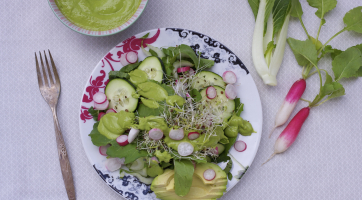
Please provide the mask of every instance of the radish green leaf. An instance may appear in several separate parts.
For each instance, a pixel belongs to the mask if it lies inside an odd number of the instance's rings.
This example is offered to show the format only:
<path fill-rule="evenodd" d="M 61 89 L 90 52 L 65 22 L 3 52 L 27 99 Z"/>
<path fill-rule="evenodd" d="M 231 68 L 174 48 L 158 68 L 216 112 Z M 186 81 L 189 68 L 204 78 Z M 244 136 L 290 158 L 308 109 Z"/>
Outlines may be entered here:
<path fill-rule="evenodd" d="M 292 50 L 299 65 L 304 66 L 310 63 L 312 63 L 315 67 L 317 64 L 317 51 L 315 46 L 312 41 L 308 39 L 304 41 L 298 40 L 292 38 L 288 38 L 287 41 Z"/>
<path fill-rule="evenodd" d="M 351 47 L 337 56 L 336 56 L 332 62 L 332 69 L 334 73 L 335 77 L 335 80 L 338 81 L 342 78 L 347 78 L 356 76 L 357 71 L 362 65 L 362 57 L 361 53 L 358 48 L 354 47 Z"/>
<path fill-rule="evenodd" d="M 350 10 L 350 11 L 346 13 L 343 19 L 343 20 L 346 25 L 345 29 L 351 31 L 351 30 L 360 33 L 362 33 L 362 6 L 361 6 L 354 8 Z"/>
<path fill-rule="evenodd" d="M 191 187 L 193 178 L 194 171 L 194 167 L 190 160 L 179 160 L 174 159 L 174 170 L 175 168 L 174 183 L 175 193 L 179 196 L 183 197 L 183 196 L 187 195 Z"/>
<path fill-rule="evenodd" d="M 317 14 L 315 15 L 321 19 L 323 19 L 325 14 L 326 13 L 335 8 L 337 4 L 337 0 L 307 0 L 310 6 L 318 9 L 315 14 Z M 324 24 L 325 20 L 323 23 Z"/>

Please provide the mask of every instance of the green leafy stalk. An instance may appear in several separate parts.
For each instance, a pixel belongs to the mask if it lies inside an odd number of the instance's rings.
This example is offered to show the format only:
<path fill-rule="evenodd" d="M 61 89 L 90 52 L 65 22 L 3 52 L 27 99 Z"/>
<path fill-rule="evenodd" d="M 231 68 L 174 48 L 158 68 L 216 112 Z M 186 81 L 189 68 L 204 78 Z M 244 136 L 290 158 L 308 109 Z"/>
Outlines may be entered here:
<path fill-rule="evenodd" d="M 299 0 L 292 0 L 291 5 L 291 16 L 293 17 L 297 17 L 299 20 L 307 36 L 309 36 L 308 32 L 304 24 L 302 19 L 303 11 L 300 3 Z"/>

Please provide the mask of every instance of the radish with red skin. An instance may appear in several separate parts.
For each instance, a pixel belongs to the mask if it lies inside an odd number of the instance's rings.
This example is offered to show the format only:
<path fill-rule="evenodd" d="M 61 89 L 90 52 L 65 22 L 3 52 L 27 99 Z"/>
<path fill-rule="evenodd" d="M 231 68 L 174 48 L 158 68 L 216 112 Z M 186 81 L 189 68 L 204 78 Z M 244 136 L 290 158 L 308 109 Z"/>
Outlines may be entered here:
<path fill-rule="evenodd" d="M 177 73 L 182 73 L 186 72 L 190 70 L 190 67 L 188 66 L 184 67 L 181 67 L 177 69 Z"/>
<path fill-rule="evenodd" d="M 244 141 L 238 140 L 240 141 L 236 141 L 234 144 L 234 147 L 236 151 L 241 152 L 245 151 L 247 149 L 247 145 Z"/>
<path fill-rule="evenodd" d="M 297 103 L 300 99 L 305 90 L 306 86 L 306 82 L 304 79 L 300 79 L 293 84 L 285 98 L 276 116 L 275 120 L 275 124 L 269 136 L 269 138 L 272 134 L 275 128 L 280 126 L 284 124 L 289 118 Z"/>
<path fill-rule="evenodd" d="M 236 74 L 234 72 L 230 71 L 225 71 L 222 76 L 224 82 L 228 84 L 232 84 L 236 83 L 237 79 Z"/>
<path fill-rule="evenodd" d="M 172 129 L 169 133 L 169 137 L 174 140 L 181 140 L 183 139 L 185 135 L 184 136 L 184 131 L 181 127 L 180 129 Z"/>
<path fill-rule="evenodd" d="M 106 114 L 109 113 L 117 113 L 116 110 L 115 111 L 112 107 L 111 109 L 107 110 Z"/>
<path fill-rule="evenodd" d="M 125 146 L 130 143 L 128 141 L 128 136 L 126 135 L 119 135 L 121 136 L 117 137 L 116 142 L 121 146 Z"/>
<path fill-rule="evenodd" d="M 109 101 L 105 101 L 104 103 L 100 104 L 99 104 L 95 102 L 94 103 L 94 110 L 103 110 L 107 109 L 109 105 Z"/>
<path fill-rule="evenodd" d="M 190 67 L 189 75 L 195 75 L 195 70 L 191 68 Z"/>
<path fill-rule="evenodd" d="M 217 92 L 215 88 L 213 86 L 209 86 L 206 90 L 206 97 L 209 99 L 213 99 L 217 96 Z"/>
<path fill-rule="evenodd" d="M 129 143 L 133 142 L 135 138 L 136 138 L 139 133 L 140 130 L 139 129 L 131 128 L 131 130 L 129 132 L 128 137 L 128 141 Z"/>
<path fill-rule="evenodd" d="M 108 156 L 106 153 L 107 149 L 112 145 L 109 144 L 105 146 L 100 146 L 99 149 L 99 153 L 104 156 Z"/>
<path fill-rule="evenodd" d="M 208 169 L 204 171 L 203 176 L 205 180 L 209 181 L 213 180 L 216 176 L 216 172 L 212 169 Z"/>
<path fill-rule="evenodd" d="M 188 142 L 181 142 L 178 146 L 178 153 L 182 156 L 188 156 L 192 154 L 194 150 L 194 148 L 192 144 Z"/>
<path fill-rule="evenodd" d="M 98 114 L 97 120 L 100 121 L 100 119 L 107 113 L 101 112 Z"/>
<path fill-rule="evenodd" d="M 125 158 L 108 158 L 105 163 L 105 166 L 108 171 L 112 172 L 117 170 L 121 168 L 125 161 Z"/>
<path fill-rule="evenodd" d="M 137 62 L 138 58 L 138 53 L 136 52 L 131 52 L 133 51 L 126 53 L 126 56 L 125 57 L 127 62 L 132 64 Z"/>
<path fill-rule="evenodd" d="M 234 85 L 230 84 L 228 84 L 225 89 L 225 95 L 227 98 L 232 100 L 236 98 L 237 95 L 236 94 Z"/>
<path fill-rule="evenodd" d="M 163 138 L 163 131 L 161 129 L 155 128 L 153 130 L 152 128 L 149 132 L 149 137 L 154 140 L 159 140 Z"/>
<path fill-rule="evenodd" d="M 305 107 L 300 110 L 293 118 L 289 123 L 287 126 L 279 136 L 275 144 L 274 148 L 274 152 L 271 156 L 267 161 L 263 163 L 263 165 L 269 161 L 271 159 L 277 154 L 282 153 L 288 149 L 293 143 L 297 137 L 302 126 L 305 121 L 309 115 L 310 109 L 309 107 Z"/>
<path fill-rule="evenodd" d="M 104 93 L 100 92 L 98 92 L 94 94 L 93 97 L 93 101 L 98 104 L 102 104 L 106 102 L 104 101 L 107 101 L 107 97 Z"/>
<path fill-rule="evenodd" d="M 198 138 L 200 135 L 200 133 L 196 132 L 191 132 L 188 134 L 188 138 L 191 140 L 194 140 Z"/>
<path fill-rule="evenodd" d="M 157 157 L 152 157 L 151 160 L 153 160 L 157 162 L 158 163 L 159 163 L 159 159 L 158 161 Z"/>

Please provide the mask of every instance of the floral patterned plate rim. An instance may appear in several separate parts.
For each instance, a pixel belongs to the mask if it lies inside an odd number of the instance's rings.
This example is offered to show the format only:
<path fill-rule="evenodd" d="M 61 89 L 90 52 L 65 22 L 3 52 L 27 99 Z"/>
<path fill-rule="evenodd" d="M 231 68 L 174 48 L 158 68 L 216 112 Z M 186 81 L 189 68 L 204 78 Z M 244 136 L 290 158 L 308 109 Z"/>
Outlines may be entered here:
<path fill-rule="evenodd" d="M 149 37 L 142 42 L 158 47 L 166 47 L 186 44 L 192 47 L 195 51 L 201 52 L 201 57 L 215 60 L 215 65 L 210 70 L 220 75 L 227 70 L 233 70 L 237 75 L 237 95 L 244 104 L 244 110 L 241 115 L 245 119 L 251 122 L 256 133 L 249 136 L 238 136 L 238 140 L 243 140 L 247 145 L 247 149 L 243 152 L 237 152 L 233 147 L 229 152 L 235 159 L 231 172 L 234 176 L 238 174 L 243 166 L 247 169 L 251 164 L 257 152 L 261 138 L 262 128 L 262 109 L 259 94 L 253 79 L 246 67 L 236 55 L 221 43 L 203 34 L 190 30 L 178 28 L 160 28 L 140 33 L 125 40 L 116 46 L 107 53 L 96 66 L 86 84 L 82 96 L 80 107 L 80 114 L 79 123 L 81 138 L 87 157 L 97 173 L 109 187 L 126 199 L 138 200 L 157 199 L 154 193 L 150 190 L 150 186 L 141 182 L 136 178 L 130 175 L 120 178 L 118 172 L 109 172 L 105 169 L 104 164 L 106 157 L 99 154 L 98 147 L 93 145 L 89 136 L 95 122 L 87 110 L 93 105 L 93 94 L 99 91 L 103 92 L 108 81 L 108 72 L 112 70 L 117 70 L 121 69 L 120 58 L 127 52 L 133 51 L 138 53 L 140 60 L 142 60 L 146 57 L 141 50 L 141 37 L 149 32 Z M 227 188 L 227 192 L 231 189 L 238 183 L 239 179 L 235 178 L 228 181 Z M 225 162 L 219 165 L 225 168 Z"/>

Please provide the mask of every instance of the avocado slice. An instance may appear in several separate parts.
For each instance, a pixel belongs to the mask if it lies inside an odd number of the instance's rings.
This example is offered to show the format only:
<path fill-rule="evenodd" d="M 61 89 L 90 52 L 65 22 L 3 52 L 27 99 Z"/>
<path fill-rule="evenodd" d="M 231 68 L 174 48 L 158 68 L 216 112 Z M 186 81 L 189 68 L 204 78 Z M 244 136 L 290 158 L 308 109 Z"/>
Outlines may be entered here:
<path fill-rule="evenodd" d="M 199 199 L 216 199 L 221 197 L 226 190 L 227 180 L 227 176 L 225 172 L 217 165 L 212 163 L 201 163 L 196 165 L 195 172 L 194 172 L 192 185 L 189 192 L 186 196 L 182 197 L 178 196 L 175 192 L 174 183 L 174 170 L 166 169 L 163 174 L 156 177 L 153 181 L 151 186 L 151 190 L 155 193 L 157 198 L 165 200 L 181 200 L 186 199 L 190 200 Z M 209 181 L 205 180 L 203 176 L 204 171 L 211 168 L 216 171 L 216 176 L 213 180 Z"/>

